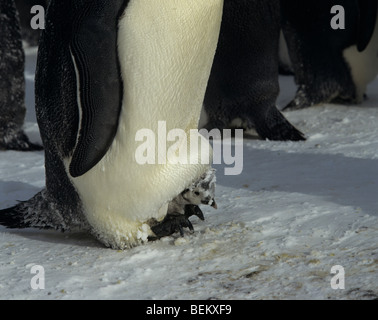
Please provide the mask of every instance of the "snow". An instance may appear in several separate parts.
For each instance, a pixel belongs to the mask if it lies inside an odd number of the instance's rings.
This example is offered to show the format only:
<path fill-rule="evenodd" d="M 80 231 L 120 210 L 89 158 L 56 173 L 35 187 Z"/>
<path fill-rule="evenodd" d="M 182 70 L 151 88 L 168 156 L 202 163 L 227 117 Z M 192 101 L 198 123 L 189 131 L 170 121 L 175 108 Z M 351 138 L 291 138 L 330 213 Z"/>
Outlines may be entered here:
<path fill-rule="evenodd" d="M 176 235 L 125 251 L 116 251 L 105 248 L 89 235 L 82 233 L 67 234 L 30 229 L 22 230 L 10 230 L 0 227 L 0 299 L 151 299 L 162 300 L 183 299 L 196 300 L 217 299 L 378 299 L 378 124 L 378 79 L 368 87 L 368 99 L 360 106 L 326 105 L 285 113 L 289 120 L 307 135 L 307 142 L 275 142 L 250 139 L 244 141 L 244 161 L 243 174 L 236 176 L 223 176 L 224 166 L 217 164 L 216 210 L 208 206 L 201 206 L 207 221 L 191 218 L 196 232 L 181 238 Z M 8 151 L 0 154 L 0 208 L 11 206 L 19 200 L 27 200 L 44 187 L 44 163 L 43 152 L 25 153 Z M 40 141 L 34 113 L 33 85 L 36 51 L 28 49 L 27 54 L 27 101 L 28 111 L 25 128 L 32 141 Z M 278 103 L 281 108 L 294 96 L 295 88 L 292 76 L 280 77 L 281 93 Z M 345 289 L 334 290 L 331 286 L 331 268 L 338 265 L 345 269 Z M 31 289 L 32 269 L 36 264 L 42 266 L 45 272 L 45 289 Z"/>

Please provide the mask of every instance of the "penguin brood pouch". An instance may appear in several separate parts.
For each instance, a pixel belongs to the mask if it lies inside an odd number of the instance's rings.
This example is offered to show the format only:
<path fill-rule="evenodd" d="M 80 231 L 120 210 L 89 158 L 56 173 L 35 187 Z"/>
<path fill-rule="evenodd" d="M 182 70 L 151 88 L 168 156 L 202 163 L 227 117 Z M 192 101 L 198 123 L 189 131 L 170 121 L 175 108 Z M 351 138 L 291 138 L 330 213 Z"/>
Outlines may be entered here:
<path fill-rule="evenodd" d="M 179 222 L 173 217 L 166 219 L 169 203 L 192 185 L 212 174 L 210 154 L 204 155 L 190 151 L 187 156 L 197 162 L 138 164 L 134 153 L 139 144 L 135 137 L 139 130 L 147 129 L 156 133 L 163 122 L 167 131 L 179 129 L 187 134 L 198 126 L 201 109 L 219 35 L 224 0 L 166 0 L 162 1 L 140 0 L 77 0 L 65 1 L 51 0 L 46 15 L 46 28 L 41 35 L 36 74 L 36 113 L 45 150 L 46 188 L 30 199 L 11 208 L 0 211 L 0 223 L 11 228 L 35 227 L 62 230 L 78 229 L 89 231 L 106 246 L 122 250 L 142 243 L 150 237 L 161 237 L 150 229 L 152 220 L 155 230 L 174 231 L 191 225 L 180 217 Z M 198 210 L 189 206 L 183 216 L 200 215 Z M 169 144 L 163 144 L 166 153 Z"/>

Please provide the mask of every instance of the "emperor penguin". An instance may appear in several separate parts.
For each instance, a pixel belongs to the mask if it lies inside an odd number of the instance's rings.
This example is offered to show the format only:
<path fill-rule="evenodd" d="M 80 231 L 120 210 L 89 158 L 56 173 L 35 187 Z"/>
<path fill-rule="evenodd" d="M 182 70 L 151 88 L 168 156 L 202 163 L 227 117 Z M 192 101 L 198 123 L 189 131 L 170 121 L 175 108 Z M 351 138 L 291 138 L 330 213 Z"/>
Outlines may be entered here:
<path fill-rule="evenodd" d="M 280 12 L 280 0 L 225 0 L 224 7 L 224 13 L 222 22 L 219 42 L 210 77 L 204 101 L 204 115 L 200 125 L 209 130 L 216 128 L 222 130 L 226 128 L 237 127 L 247 130 L 254 129 L 262 139 L 277 140 L 288 140 L 297 141 L 304 140 L 303 134 L 293 126 L 277 108 L 276 103 L 279 92 L 279 62 Z"/>
<path fill-rule="evenodd" d="M 11 1 L 0 1 L 0 150 L 14 150 L 27 151 L 42 150 L 41 146 L 30 142 L 23 130 L 24 121 L 26 113 L 25 102 L 25 80 L 24 75 L 25 61 L 25 57 L 22 45 L 19 20 L 18 14 L 13 0 Z"/>
<path fill-rule="evenodd" d="M 325 0 L 319 1 L 313 0 L 300 2 L 292 0 L 281 0 L 283 30 L 288 47 L 290 58 L 295 76 L 295 80 L 298 87 L 295 97 L 283 110 L 294 110 L 324 103 L 338 103 L 357 104 L 362 102 L 366 91 L 367 84 L 376 78 L 378 71 L 378 21 L 377 17 L 378 5 L 378 0 Z"/>
<path fill-rule="evenodd" d="M 40 39 L 36 75 L 36 114 L 45 151 L 46 187 L 32 198 L 13 207 L 0 211 L 0 224 L 13 228 L 38 227 L 64 231 L 78 228 L 90 232 L 107 247 L 124 249 L 144 243 L 149 237 L 158 236 L 151 229 L 149 221 L 164 222 L 170 201 L 211 169 L 211 152 L 207 154 L 191 149 L 188 155 L 190 162 L 174 161 L 167 155 L 167 161 L 141 165 L 136 159 L 136 150 L 141 143 L 136 139 L 138 131 L 146 129 L 156 133 L 163 122 L 167 133 L 177 128 L 193 138 L 193 130 L 198 132 L 198 123 L 219 35 L 224 0 L 166 0 L 162 1 L 140 0 L 51 0 L 46 13 L 46 27 Z M 170 147 L 167 137 L 156 136 L 156 145 L 149 146 L 155 151 L 156 159 Z M 188 141 L 182 140 L 183 148 Z"/>

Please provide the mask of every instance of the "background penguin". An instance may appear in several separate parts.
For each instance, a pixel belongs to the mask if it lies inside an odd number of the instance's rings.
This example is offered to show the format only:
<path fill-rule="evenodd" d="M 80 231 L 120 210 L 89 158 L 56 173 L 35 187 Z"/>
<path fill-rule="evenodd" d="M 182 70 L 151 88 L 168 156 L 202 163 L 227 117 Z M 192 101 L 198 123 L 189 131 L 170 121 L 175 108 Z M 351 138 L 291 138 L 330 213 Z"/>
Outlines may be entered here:
<path fill-rule="evenodd" d="M 165 121 L 167 132 L 173 128 L 180 128 L 189 135 L 190 130 L 197 128 L 207 83 L 218 40 L 223 6 L 223 0 L 166 0 L 162 2 L 146 0 L 73 0 L 67 1 L 51 0 L 47 11 L 46 28 L 42 33 L 39 47 L 36 77 L 36 113 L 45 150 L 46 188 L 29 200 L 11 208 L 0 211 L 0 223 L 12 228 L 33 227 L 67 230 L 77 228 L 90 231 L 103 244 L 112 248 L 123 249 L 142 243 L 150 236 L 154 236 L 147 222 L 152 219 L 162 221 L 166 215 L 169 202 L 211 168 L 207 159 L 200 159 L 200 153 L 187 155 L 199 159 L 198 165 L 172 164 L 140 165 L 136 162 L 135 153 L 138 144 L 135 139 L 137 131 L 144 128 L 157 132 L 158 122 Z"/>
<path fill-rule="evenodd" d="M 217 128 L 221 130 L 233 126 L 249 129 L 254 128 L 261 138 L 273 140 L 304 140 L 303 135 L 286 120 L 276 107 L 276 102 L 279 92 L 278 74 L 279 70 L 278 50 L 280 31 L 280 7 L 279 0 L 260 1 L 256 0 L 225 0 L 223 17 L 220 38 L 204 102 L 205 115 L 200 125 L 208 129 Z"/>
<path fill-rule="evenodd" d="M 344 0 L 340 1 L 330 0 L 317 1 L 313 0 L 300 2 L 292 0 L 281 0 L 283 30 L 288 46 L 298 88 L 295 98 L 285 109 L 299 109 L 322 103 L 336 102 L 349 103 L 362 103 L 367 84 L 375 78 L 378 72 L 378 37 L 377 0 Z M 331 8 L 335 5 L 342 5 L 345 11 L 345 29 L 334 30 L 331 26 L 331 20 L 336 15 L 331 13 Z"/>
<path fill-rule="evenodd" d="M 31 21 L 34 15 L 31 12 L 32 7 L 36 5 L 43 6 L 46 10 L 48 2 L 47 0 L 14 0 L 16 4 L 16 7 L 19 13 L 21 29 L 21 33 L 23 41 L 29 46 L 37 46 L 40 37 L 41 31 L 40 29 L 36 29 L 36 30 L 31 27 Z"/>
<path fill-rule="evenodd" d="M 19 150 L 24 151 L 37 150 L 41 150 L 41 146 L 31 143 L 25 134 L 22 129 L 26 112 L 25 103 L 25 87 L 24 70 L 25 58 L 22 46 L 18 14 L 13 1 L 5 1 L 0 1 L 0 150 Z"/>

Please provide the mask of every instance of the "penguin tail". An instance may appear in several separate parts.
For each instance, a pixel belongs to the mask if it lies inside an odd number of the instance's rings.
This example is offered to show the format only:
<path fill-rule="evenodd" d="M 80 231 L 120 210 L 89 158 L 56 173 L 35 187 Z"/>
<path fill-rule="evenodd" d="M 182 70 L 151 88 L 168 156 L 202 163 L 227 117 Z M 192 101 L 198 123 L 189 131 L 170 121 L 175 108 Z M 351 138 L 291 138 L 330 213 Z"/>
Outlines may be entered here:
<path fill-rule="evenodd" d="M 28 201 L 19 202 L 16 206 L 11 207 L 0 210 L 0 225 L 7 227 L 5 228 L 16 229 L 35 228 L 44 229 L 50 229 L 53 227 L 47 223 L 48 218 L 49 214 L 45 209 L 46 208 L 43 197 L 40 192 Z"/>
<path fill-rule="evenodd" d="M 25 221 L 24 217 L 24 213 L 20 210 L 19 206 L 15 206 L 10 208 L 0 210 L 0 225 L 4 226 L 11 229 L 21 229 L 30 227 L 30 224 Z"/>

